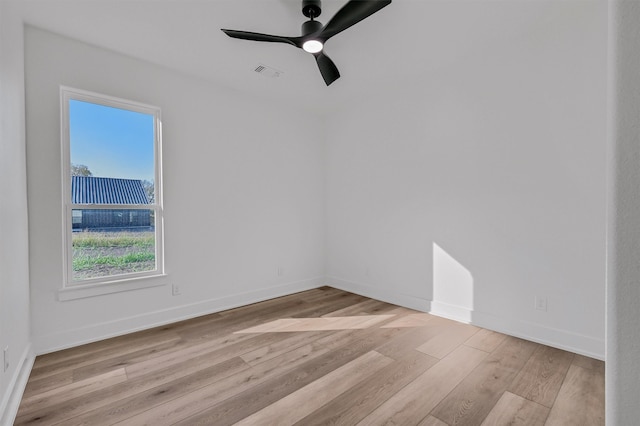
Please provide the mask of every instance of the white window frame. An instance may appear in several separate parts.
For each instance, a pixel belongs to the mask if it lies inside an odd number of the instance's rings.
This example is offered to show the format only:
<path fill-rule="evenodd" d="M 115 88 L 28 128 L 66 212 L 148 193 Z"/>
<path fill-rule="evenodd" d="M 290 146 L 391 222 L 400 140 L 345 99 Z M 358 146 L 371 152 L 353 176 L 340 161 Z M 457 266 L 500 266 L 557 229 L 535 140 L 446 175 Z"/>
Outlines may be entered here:
<path fill-rule="evenodd" d="M 62 188 L 64 260 L 63 287 L 58 293 L 59 300 L 68 300 L 161 285 L 166 285 L 161 278 L 165 276 L 164 267 L 162 180 L 161 141 L 162 128 L 160 108 L 145 104 L 102 94 L 69 87 L 60 86 L 62 174 Z M 154 182 L 155 200 L 153 204 L 129 204 L 125 205 L 107 204 L 72 204 L 71 199 L 71 153 L 69 121 L 69 102 L 75 100 L 147 114 L 154 116 L 154 151 L 155 171 Z M 155 254 L 156 268 L 151 271 L 138 272 L 79 280 L 73 280 L 73 262 L 72 242 L 73 222 L 72 213 L 74 209 L 104 209 L 153 210 L 155 215 Z"/>

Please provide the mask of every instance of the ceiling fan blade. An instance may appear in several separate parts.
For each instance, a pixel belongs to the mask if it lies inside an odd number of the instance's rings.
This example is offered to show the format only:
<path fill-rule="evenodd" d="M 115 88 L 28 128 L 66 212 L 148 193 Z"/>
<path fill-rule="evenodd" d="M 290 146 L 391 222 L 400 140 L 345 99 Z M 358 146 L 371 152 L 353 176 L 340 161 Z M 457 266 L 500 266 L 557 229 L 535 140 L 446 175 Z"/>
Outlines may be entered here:
<path fill-rule="evenodd" d="M 340 77 L 340 74 L 334 62 L 326 55 L 322 52 L 318 52 L 320 53 L 314 54 L 317 63 L 321 74 L 327 86 L 328 86 Z"/>
<path fill-rule="evenodd" d="M 318 37 L 320 39 L 327 40 L 331 37 L 339 33 L 380 10 L 391 3 L 391 0 L 351 0 L 336 13 L 322 29 Z"/>
<path fill-rule="evenodd" d="M 223 29 L 221 30 L 230 37 L 235 38 L 254 41 L 269 42 L 274 42 L 290 44 L 296 47 L 301 47 L 301 37 L 292 37 L 278 36 L 259 33 L 243 31 Z"/>

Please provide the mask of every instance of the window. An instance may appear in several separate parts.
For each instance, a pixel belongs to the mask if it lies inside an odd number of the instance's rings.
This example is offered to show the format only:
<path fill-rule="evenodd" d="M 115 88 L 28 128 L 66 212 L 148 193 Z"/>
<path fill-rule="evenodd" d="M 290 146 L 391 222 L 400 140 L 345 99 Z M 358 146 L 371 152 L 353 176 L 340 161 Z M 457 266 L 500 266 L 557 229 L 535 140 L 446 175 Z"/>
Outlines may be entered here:
<path fill-rule="evenodd" d="M 160 156 L 161 125 L 159 108 L 134 102 L 70 88 L 61 87 L 61 100 L 63 169 L 63 195 L 65 239 L 65 288 L 108 285 L 163 274 L 162 237 L 163 221 Z"/>

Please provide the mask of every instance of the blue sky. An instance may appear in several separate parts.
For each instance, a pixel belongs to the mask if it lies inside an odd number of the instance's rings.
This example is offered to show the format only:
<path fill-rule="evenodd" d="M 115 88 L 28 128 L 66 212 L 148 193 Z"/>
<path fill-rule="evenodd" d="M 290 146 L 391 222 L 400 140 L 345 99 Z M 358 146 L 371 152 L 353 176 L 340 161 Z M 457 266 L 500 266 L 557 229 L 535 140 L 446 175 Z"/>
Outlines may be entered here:
<path fill-rule="evenodd" d="M 154 180 L 154 115 L 145 114 L 71 99 L 69 105 L 70 129 L 71 163 L 86 165 L 95 177 L 108 177 L 134 179 Z"/>

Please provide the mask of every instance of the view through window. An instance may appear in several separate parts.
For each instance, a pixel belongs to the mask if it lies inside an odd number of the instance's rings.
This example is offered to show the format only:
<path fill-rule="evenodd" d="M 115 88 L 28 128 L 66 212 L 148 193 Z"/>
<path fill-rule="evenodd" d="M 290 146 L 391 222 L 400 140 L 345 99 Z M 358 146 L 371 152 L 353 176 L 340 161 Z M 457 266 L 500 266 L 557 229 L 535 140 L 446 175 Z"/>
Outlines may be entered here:
<path fill-rule="evenodd" d="M 66 156 L 65 208 L 67 235 L 67 283 L 72 284 L 96 282 L 158 274 L 162 272 L 160 191 L 157 184 L 159 180 L 159 110 L 153 107 L 72 89 L 63 89 L 63 117 L 66 132 L 64 136 Z"/>

